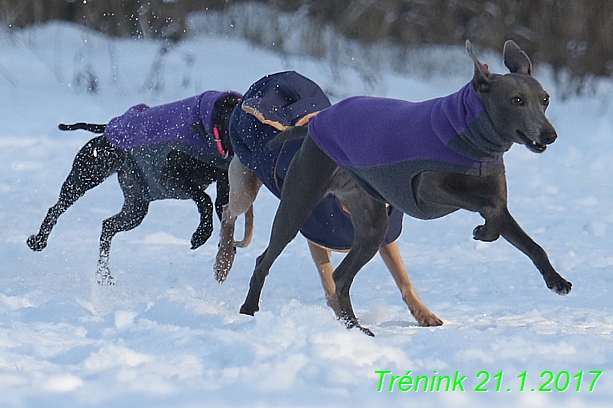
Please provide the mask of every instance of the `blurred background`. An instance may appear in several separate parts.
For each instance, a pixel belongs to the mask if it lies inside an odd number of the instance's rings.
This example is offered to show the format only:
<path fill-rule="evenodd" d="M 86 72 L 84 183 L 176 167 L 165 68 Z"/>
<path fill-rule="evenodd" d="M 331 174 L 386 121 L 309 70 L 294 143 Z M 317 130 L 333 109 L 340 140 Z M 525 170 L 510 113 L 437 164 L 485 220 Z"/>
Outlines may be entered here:
<path fill-rule="evenodd" d="M 594 78 L 611 76 L 613 69 L 613 0 L 574 1 L 570 0 L 498 0 L 486 1 L 464 0 L 267 0 L 260 1 L 218 0 L 0 0 L 0 21 L 5 32 L 52 20 L 62 20 L 77 23 L 111 36 L 161 39 L 166 42 L 166 49 L 196 32 L 208 31 L 216 35 L 238 36 L 279 53 L 303 54 L 321 59 L 336 52 L 340 37 L 364 48 L 366 55 L 370 47 L 383 44 L 394 47 L 398 59 L 392 62 L 398 71 L 406 70 L 406 54 L 425 45 L 462 45 L 467 38 L 478 46 L 499 52 L 505 39 L 513 39 L 529 54 L 535 64 L 546 64 L 552 68 L 553 77 L 561 96 L 595 92 Z M 365 60 L 366 65 L 377 65 L 381 56 L 377 55 Z M 375 72 L 364 66 L 366 80 Z"/>

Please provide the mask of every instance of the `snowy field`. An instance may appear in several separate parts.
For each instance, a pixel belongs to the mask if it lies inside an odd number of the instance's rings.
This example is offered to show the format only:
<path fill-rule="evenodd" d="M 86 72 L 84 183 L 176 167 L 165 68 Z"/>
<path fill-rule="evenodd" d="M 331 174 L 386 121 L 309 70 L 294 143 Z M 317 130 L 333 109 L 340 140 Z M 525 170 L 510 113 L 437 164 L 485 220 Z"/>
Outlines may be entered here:
<path fill-rule="evenodd" d="M 149 75 L 160 45 L 153 42 L 111 39 L 67 25 L 52 24 L 9 35 L 0 33 L 0 337 L 0 407 L 445 407 L 606 407 L 613 398 L 613 89 L 605 82 L 596 95 L 560 102 L 545 67 L 535 73 L 554 97 L 548 114 L 560 137 L 542 156 L 515 145 L 506 156 L 511 212 L 530 235 L 547 250 L 556 269 L 575 286 L 569 296 L 561 297 L 548 290 L 531 261 L 503 240 L 490 244 L 473 242 L 471 231 L 482 220 L 475 214 L 460 212 L 432 222 L 406 218 L 399 243 L 408 271 L 423 301 L 446 323 L 440 328 L 418 328 L 379 256 L 359 273 L 351 291 L 354 307 L 363 324 L 375 331 L 375 339 L 343 327 L 326 306 L 323 292 L 303 238 L 295 239 L 275 264 L 262 293 L 261 310 L 254 318 L 238 314 L 257 255 L 264 249 L 278 201 L 263 189 L 257 201 L 254 244 L 238 252 L 235 268 L 222 286 L 212 276 L 217 235 L 197 251 L 189 251 L 189 240 L 199 221 L 196 206 L 187 200 L 154 202 L 142 226 L 114 238 L 110 264 L 118 285 L 100 288 L 94 280 L 101 220 L 119 211 L 123 198 L 114 176 L 84 197 L 60 219 L 43 253 L 33 253 L 24 243 L 29 234 L 35 233 L 70 169 L 75 153 L 92 135 L 85 132 L 58 132 L 57 123 L 83 121 L 104 123 L 136 103 L 162 104 L 212 89 L 244 91 L 262 75 L 292 68 L 315 80 L 336 99 L 366 93 L 418 101 L 455 92 L 472 77 L 471 59 L 459 51 L 453 75 L 430 73 L 427 79 L 402 77 L 386 71 L 374 87 L 362 85 L 358 71 L 321 62 L 275 55 L 236 40 L 204 36 L 183 42 L 167 54 L 158 77 Z M 449 376 L 456 386 L 404 391 L 408 380 L 396 379 L 389 390 L 391 376 L 403 377 L 409 370 L 411 378 Z M 99 92 L 93 96 L 74 82 L 75 75 L 88 70 L 97 76 Z M 499 53 L 481 56 L 494 72 L 503 72 Z M 148 90 L 157 82 L 158 93 Z"/>

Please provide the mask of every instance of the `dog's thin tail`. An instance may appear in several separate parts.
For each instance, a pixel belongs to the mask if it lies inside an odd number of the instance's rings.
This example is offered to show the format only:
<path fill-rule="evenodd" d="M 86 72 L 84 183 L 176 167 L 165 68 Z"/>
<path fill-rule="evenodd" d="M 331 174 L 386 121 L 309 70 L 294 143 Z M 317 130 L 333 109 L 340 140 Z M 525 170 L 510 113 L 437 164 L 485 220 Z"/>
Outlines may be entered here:
<path fill-rule="evenodd" d="M 73 124 L 59 124 L 58 128 L 63 131 L 84 130 L 94 133 L 99 134 L 104 133 L 106 128 L 106 124 L 92 124 L 81 122 Z"/>
<path fill-rule="evenodd" d="M 290 141 L 303 139 L 307 136 L 308 132 L 308 126 L 296 126 L 289 129 L 278 134 L 275 138 L 271 140 L 267 144 L 268 149 L 274 149 L 280 146 L 284 143 Z"/>
<path fill-rule="evenodd" d="M 254 217 L 253 206 L 252 204 L 245 215 L 244 238 L 240 241 L 235 241 L 235 247 L 239 248 L 243 248 L 247 247 L 250 243 L 252 239 L 253 235 L 254 223 Z"/>

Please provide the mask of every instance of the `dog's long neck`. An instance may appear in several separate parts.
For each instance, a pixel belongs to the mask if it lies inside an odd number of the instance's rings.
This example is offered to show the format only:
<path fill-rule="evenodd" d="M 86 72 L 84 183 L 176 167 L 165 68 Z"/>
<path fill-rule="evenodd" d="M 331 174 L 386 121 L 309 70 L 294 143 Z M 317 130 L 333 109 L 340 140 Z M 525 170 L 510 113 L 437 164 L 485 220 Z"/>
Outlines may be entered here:
<path fill-rule="evenodd" d="M 446 114 L 447 119 L 451 125 L 458 129 L 456 122 L 463 122 L 459 132 L 446 143 L 449 148 L 462 155 L 480 161 L 495 161 L 501 159 L 504 153 L 510 149 L 513 142 L 501 136 L 496 130 L 480 99 L 470 82 L 456 93 L 441 99 L 441 108 Z"/>

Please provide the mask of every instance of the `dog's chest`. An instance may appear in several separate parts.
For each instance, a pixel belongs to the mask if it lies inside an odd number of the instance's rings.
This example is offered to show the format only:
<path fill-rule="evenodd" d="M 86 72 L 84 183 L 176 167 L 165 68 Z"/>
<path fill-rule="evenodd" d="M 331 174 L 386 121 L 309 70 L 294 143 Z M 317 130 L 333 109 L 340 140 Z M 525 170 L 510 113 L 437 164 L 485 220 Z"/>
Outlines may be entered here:
<path fill-rule="evenodd" d="M 503 159 L 477 159 L 461 154 L 454 148 L 461 145 L 464 136 L 481 136 L 484 121 L 483 106 L 469 84 L 453 95 L 419 103 L 414 103 L 386 98 L 358 97 L 350 98 L 321 112 L 309 122 L 309 134 L 318 146 L 340 166 L 350 172 L 364 188 L 374 196 L 393 205 L 408 214 L 418 218 L 436 218 L 448 213 L 449 209 L 424 208 L 415 200 L 416 176 L 427 171 L 441 171 L 480 176 L 504 172 Z"/>

